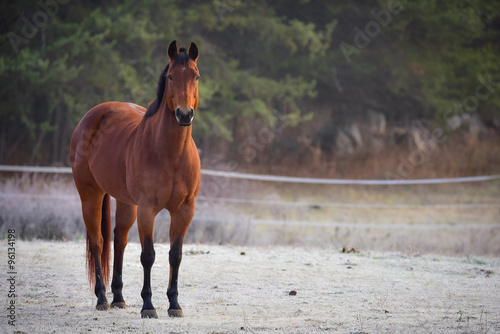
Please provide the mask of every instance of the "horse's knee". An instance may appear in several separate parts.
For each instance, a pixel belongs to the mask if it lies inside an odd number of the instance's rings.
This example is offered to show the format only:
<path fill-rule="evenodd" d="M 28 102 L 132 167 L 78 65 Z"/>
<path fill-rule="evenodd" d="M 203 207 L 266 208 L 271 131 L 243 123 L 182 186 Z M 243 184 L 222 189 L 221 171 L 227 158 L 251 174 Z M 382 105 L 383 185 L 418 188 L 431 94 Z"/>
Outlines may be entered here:
<path fill-rule="evenodd" d="M 182 244 L 175 242 L 172 246 L 169 252 L 169 262 L 172 267 L 179 267 L 182 259 Z"/>
<path fill-rule="evenodd" d="M 148 241 L 144 243 L 144 245 L 143 249 L 141 253 L 141 264 L 145 267 L 151 267 L 153 264 L 155 260 L 155 252 L 152 241 Z"/>
<path fill-rule="evenodd" d="M 143 251 L 141 254 L 141 263 L 143 266 L 144 267 L 151 267 L 153 264 L 155 260 L 155 251 L 153 250 L 151 251 Z"/>

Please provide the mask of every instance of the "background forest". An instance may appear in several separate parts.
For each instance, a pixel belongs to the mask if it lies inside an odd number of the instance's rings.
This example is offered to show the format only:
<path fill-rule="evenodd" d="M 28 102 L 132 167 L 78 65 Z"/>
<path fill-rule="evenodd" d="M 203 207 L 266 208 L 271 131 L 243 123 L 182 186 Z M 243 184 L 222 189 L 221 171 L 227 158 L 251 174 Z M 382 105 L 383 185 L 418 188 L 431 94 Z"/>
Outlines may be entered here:
<path fill-rule="evenodd" d="M 133 102 L 145 106 L 154 99 L 158 77 L 167 60 L 166 47 L 173 40 L 186 47 L 193 40 L 200 49 L 200 102 L 193 129 L 205 168 L 227 168 L 228 164 L 239 169 L 293 175 L 309 175 L 363 178 L 456 176 L 500 172 L 500 2 L 487 0 L 357 1 L 342 2 L 297 0 L 255 1 L 226 0 L 206 1 L 133 1 L 17 0 L 0 4 L 0 164 L 68 165 L 69 142 L 74 128 L 84 113 L 96 104 L 112 100 Z"/>

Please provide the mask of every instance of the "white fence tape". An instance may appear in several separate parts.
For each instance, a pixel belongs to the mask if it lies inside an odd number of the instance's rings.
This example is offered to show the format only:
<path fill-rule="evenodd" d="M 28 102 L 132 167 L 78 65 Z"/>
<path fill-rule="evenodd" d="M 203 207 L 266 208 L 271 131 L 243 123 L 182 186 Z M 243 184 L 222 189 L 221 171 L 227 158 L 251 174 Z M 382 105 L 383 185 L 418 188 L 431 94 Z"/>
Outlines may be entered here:
<path fill-rule="evenodd" d="M 21 199 L 44 200 L 62 200 L 69 201 L 67 200 L 79 201 L 80 199 L 78 195 L 52 195 L 34 194 L 12 193 L 0 193 L 0 198 L 9 199 Z"/>
<path fill-rule="evenodd" d="M 339 222 L 326 222 L 304 221 L 280 221 L 257 219 L 252 219 L 251 222 L 258 225 L 291 226 L 320 227 L 333 227 L 354 228 L 377 229 L 395 229 L 399 230 L 410 229 L 438 230 L 447 229 L 490 229 L 499 228 L 500 224 L 404 224 L 395 224 L 373 223 L 361 223 Z"/>
<path fill-rule="evenodd" d="M 232 172 L 203 169 L 201 171 L 202 175 L 249 180 L 279 182 L 309 184 L 338 185 L 406 185 L 429 184 L 457 183 L 470 182 L 488 181 L 500 179 L 500 175 L 478 176 L 467 177 L 449 178 L 423 179 L 401 180 L 368 180 L 336 179 L 312 178 L 278 176 L 255 174 Z M 0 172 L 15 172 L 38 173 L 72 173 L 71 168 L 67 167 L 55 167 L 0 165 Z"/>
<path fill-rule="evenodd" d="M 45 173 L 68 174 L 72 173 L 71 167 L 60 167 L 38 166 L 26 166 L 6 165 L 0 165 L 0 172 L 13 172 L 36 173 Z"/>
<path fill-rule="evenodd" d="M 429 184 L 455 183 L 485 181 L 499 179 L 500 179 L 500 175 L 466 177 L 452 178 L 426 179 L 400 180 L 366 180 L 344 179 L 305 178 L 301 177 L 294 177 L 278 176 L 254 174 L 208 170 L 202 170 L 203 175 L 217 176 L 221 177 L 243 179 L 249 180 L 293 183 L 312 184 L 337 185 L 406 185 Z"/>

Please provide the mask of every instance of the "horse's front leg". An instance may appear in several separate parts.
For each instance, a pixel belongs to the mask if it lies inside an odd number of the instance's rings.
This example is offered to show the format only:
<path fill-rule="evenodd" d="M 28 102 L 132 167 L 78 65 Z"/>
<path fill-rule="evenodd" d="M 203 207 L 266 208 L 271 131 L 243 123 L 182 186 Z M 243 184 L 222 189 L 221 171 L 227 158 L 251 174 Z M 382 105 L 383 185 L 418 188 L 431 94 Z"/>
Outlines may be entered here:
<path fill-rule="evenodd" d="M 178 210 L 171 212 L 171 222 L 169 235 L 170 239 L 170 247 L 169 256 L 170 270 L 169 285 L 167 293 L 170 304 L 168 311 L 169 316 L 174 317 L 183 317 L 183 313 L 178 301 L 178 278 L 179 268 L 182 258 L 182 247 L 185 234 L 194 214 L 194 200 L 182 205 Z"/>
<path fill-rule="evenodd" d="M 155 252 L 153 244 L 153 240 L 154 224 L 157 211 L 149 207 L 143 207 L 139 204 L 138 211 L 138 229 L 142 248 L 141 257 L 141 262 L 144 272 L 144 282 L 141 296 L 143 299 L 143 306 L 141 312 L 141 318 L 158 318 L 157 313 L 151 301 L 152 296 L 151 283 L 151 269 L 155 259 Z"/>

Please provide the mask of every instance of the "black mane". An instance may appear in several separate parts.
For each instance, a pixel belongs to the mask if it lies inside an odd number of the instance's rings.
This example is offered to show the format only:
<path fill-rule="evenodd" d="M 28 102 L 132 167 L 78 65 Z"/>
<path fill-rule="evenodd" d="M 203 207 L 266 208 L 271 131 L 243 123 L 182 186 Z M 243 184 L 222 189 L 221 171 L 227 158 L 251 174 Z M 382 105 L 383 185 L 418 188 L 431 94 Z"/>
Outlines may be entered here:
<path fill-rule="evenodd" d="M 156 95 L 156 99 L 150 103 L 144 116 L 145 117 L 150 117 L 154 115 L 157 111 L 160 105 L 163 98 L 164 93 L 166 84 L 166 74 L 169 68 L 169 64 L 168 64 L 161 73 L 158 82 L 158 86 Z M 190 59 L 189 55 L 187 53 L 185 48 L 180 48 L 179 52 L 172 64 L 173 67 L 180 65 L 184 65 L 188 63 Z"/>
<path fill-rule="evenodd" d="M 166 74 L 169 68 L 169 64 L 168 63 L 161 73 L 158 82 L 158 86 L 156 95 L 156 99 L 152 102 L 150 103 L 144 116 L 145 117 L 149 117 L 154 115 L 157 111 L 163 98 L 166 82 Z"/>

